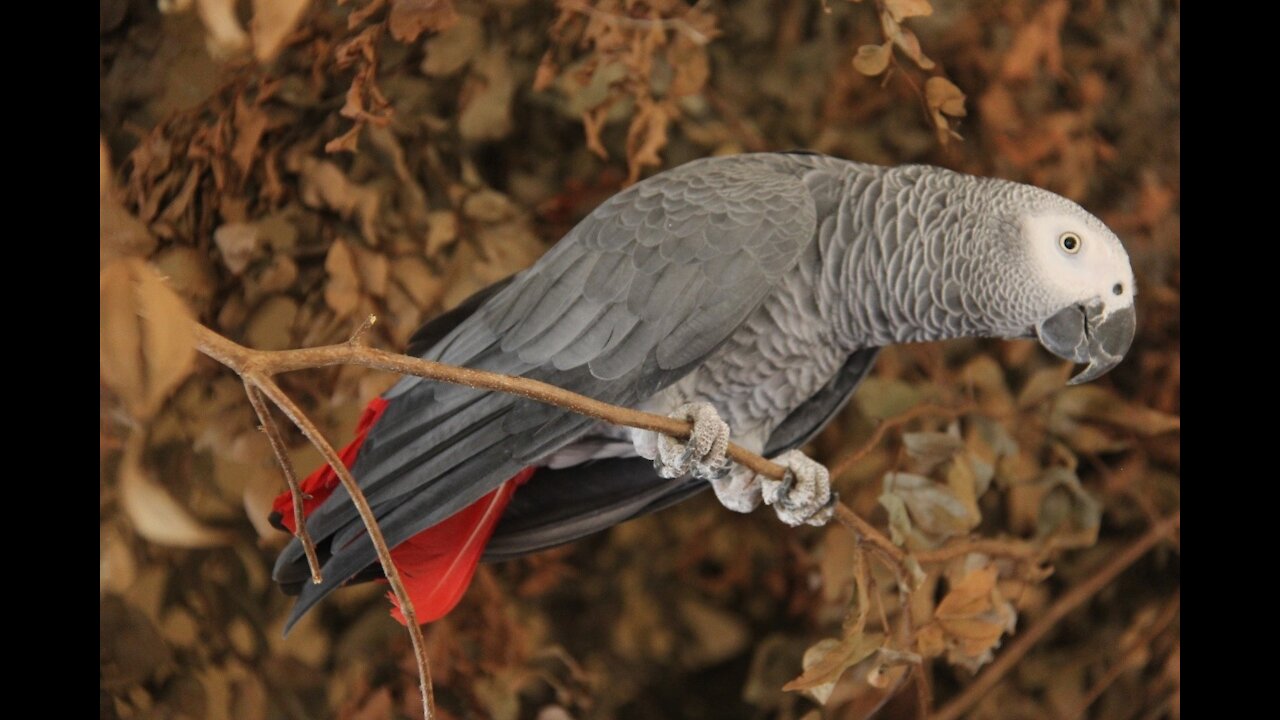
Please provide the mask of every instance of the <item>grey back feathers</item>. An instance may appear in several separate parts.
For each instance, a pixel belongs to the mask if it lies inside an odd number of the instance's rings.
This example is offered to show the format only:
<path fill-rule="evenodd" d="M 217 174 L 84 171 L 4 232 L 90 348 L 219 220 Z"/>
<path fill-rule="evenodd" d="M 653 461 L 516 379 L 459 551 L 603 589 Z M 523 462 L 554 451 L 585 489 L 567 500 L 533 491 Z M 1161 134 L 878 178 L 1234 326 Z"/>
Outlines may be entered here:
<path fill-rule="evenodd" d="M 632 405 L 677 380 L 719 346 L 790 271 L 814 235 L 816 212 L 812 199 L 783 156 L 761 155 L 694 162 L 629 188 L 597 208 L 531 269 L 521 273 L 425 354 L 430 359 L 541 380 L 612 403 Z M 385 395 L 391 402 L 363 446 L 353 469 L 392 547 L 464 508 L 531 463 L 586 433 L 592 422 L 567 411 L 518 398 L 407 378 Z M 305 586 L 289 622 L 375 560 L 375 554 L 350 501 L 337 492 L 308 519 L 308 529 L 317 542 L 328 542 L 330 557 L 323 566 L 324 584 Z M 304 558 L 296 540 L 280 554 L 275 576 L 295 575 Z"/>

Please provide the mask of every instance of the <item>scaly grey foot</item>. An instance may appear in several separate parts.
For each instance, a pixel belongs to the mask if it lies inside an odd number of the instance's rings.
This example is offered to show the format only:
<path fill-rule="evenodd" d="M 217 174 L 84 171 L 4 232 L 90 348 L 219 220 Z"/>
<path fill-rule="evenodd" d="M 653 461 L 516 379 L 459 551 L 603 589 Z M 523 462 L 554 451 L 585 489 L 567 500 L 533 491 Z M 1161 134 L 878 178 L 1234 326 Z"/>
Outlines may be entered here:
<path fill-rule="evenodd" d="M 785 478 L 780 481 L 765 477 L 761 478 L 761 492 L 764 502 L 773 507 L 781 520 L 791 526 L 806 524 L 823 527 L 833 516 L 838 495 L 831 490 L 829 472 L 824 466 L 811 459 L 798 450 L 791 450 L 773 458 L 773 462 L 786 466 L 788 470 Z"/>
<path fill-rule="evenodd" d="M 721 478 L 730 471 L 731 464 L 726 455 L 730 434 L 729 426 L 719 415 L 713 406 L 705 402 L 693 402 L 684 404 L 671 413 L 670 417 L 693 422 L 693 428 L 690 438 L 684 441 L 660 434 L 657 439 L 657 452 L 654 458 L 654 466 L 660 476 L 666 478 L 679 477 L 687 473 L 699 479 L 710 480 Z"/>

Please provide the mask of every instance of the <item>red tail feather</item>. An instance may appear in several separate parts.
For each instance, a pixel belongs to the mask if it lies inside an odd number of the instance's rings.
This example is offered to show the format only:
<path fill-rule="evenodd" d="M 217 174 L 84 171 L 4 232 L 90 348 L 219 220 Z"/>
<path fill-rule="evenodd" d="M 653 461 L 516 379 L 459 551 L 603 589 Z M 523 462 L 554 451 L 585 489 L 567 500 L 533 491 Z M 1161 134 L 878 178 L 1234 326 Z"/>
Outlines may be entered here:
<path fill-rule="evenodd" d="M 415 535 L 392 550 L 392 559 L 400 571 L 420 622 L 427 623 L 443 617 L 458 603 L 469 585 L 487 544 L 515 490 L 533 475 L 535 468 L 526 468 L 491 492 L 447 519 Z M 311 497 L 304 499 L 304 514 L 308 515 L 329 497 L 340 484 L 335 472 L 326 463 L 301 482 L 302 491 Z M 350 469 L 370 430 L 388 407 L 388 401 L 376 397 L 366 408 L 359 421 L 354 439 L 343 450 L 339 456 Z M 273 502 L 273 522 L 292 533 L 296 531 L 290 493 L 286 491 Z M 405 621 L 395 596 L 390 595 L 393 605 L 392 614 L 402 625 Z"/>
<path fill-rule="evenodd" d="M 392 557 L 400 571 L 420 623 L 432 622 L 444 616 L 456 606 L 468 587 L 488 542 L 515 490 L 533 475 L 535 468 L 528 467 L 496 489 L 442 522 L 419 533 L 392 550 Z M 394 594 L 388 594 L 394 605 L 392 615 L 398 622 L 406 623 Z"/>

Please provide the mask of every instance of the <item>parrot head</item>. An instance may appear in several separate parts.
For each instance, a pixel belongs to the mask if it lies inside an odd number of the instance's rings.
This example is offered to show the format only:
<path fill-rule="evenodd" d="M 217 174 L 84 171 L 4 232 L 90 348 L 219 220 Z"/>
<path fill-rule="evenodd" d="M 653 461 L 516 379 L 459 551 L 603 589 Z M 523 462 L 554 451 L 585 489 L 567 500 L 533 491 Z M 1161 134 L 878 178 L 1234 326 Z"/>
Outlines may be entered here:
<path fill-rule="evenodd" d="M 1134 339 L 1136 328 L 1134 276 L 1128 256 L 1118 238 L 1098 219 L 1077 205 L 1041 190 L 1047 198 L 1022 214 L 1017 223 L 1030 270 L 1038 287 L 1041 315 L 1032 326 L 1032 333 L 1047 350 L 1058 357 L 1088 366 L 1069 380 L 1072 385 L 1087 382 L 1103 375 L 1121 361 Z"/>

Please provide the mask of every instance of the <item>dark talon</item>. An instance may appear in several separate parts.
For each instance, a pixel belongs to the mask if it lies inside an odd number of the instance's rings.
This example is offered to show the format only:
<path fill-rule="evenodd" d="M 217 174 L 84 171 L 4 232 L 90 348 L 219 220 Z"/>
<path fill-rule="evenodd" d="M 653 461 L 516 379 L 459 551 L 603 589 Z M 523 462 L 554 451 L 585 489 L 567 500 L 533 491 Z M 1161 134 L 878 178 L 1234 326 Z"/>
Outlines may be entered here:
<path fill-rule="evenodd" d="M 719 480 L 729 475 L 732 469 L 732 464 L 727 461 L 720 466 L 709 473 L 707 477 L 708 480 Z"/>
<path fill-rule="evenodd" d="M 791 491 L 794 485 L 795 479 L 794 473 L 788 468 L 780 484 L 774 493 L 774 500 L 773 504 L 789 511 L 794 509 L 794 505 L 790 502 L 789 497 Z"/>
<path fill-rule="evenodd" d="M 838 502 L 839 494 L 833 490 L 830 493 L 828 501 L 818 508 L 805 519 L 811 518 L 822 512 L 832 509 Z"/>
<path fill-rule="evenodd" d="M 676 464 L 679 467 L 684 468 L 689 466 L 694 454 L 694 448 L 691 439 L 685 450 L 680 456 Z"/>

